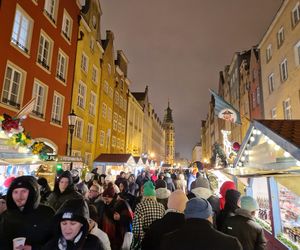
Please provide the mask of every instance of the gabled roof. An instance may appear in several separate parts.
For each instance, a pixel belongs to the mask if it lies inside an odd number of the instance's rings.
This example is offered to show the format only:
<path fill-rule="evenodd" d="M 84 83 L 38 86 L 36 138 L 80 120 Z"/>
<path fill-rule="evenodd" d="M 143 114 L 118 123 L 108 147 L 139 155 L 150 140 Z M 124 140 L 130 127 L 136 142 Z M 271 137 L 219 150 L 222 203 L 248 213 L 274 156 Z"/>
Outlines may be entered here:
<path fill-rule="evenodd" d="M 130 154 L 101 154 L 93 161 L 96 162 L 103 162 L 120 163 L 124 163 L 128 162 L 128 161 L 132 155 Z"/>
<path fill-rule="evenodd" d="M 137 101 L 141 101 L 145 100 L 146 94 L 145 92 L 132 92 L 133 97 L 134 96 Z"/>

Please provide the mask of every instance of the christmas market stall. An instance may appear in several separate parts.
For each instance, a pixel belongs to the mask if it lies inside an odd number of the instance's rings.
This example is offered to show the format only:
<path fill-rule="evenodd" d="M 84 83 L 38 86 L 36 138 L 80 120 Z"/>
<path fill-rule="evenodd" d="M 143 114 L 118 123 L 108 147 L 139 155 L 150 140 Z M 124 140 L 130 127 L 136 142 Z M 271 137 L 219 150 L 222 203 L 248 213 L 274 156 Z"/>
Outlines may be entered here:
<path fill-rule="evenodd" d="M 260 120 L 252 122 L 234 162 L 233 168 L 226 168 L 222 171 L 242 181 L 246 187 L 246 193 L 254 197 L 257 201 L 259 205 L 259 210 L 256 215 L 256 220 L 265 230 L 265 234 L 268 240 L 268 249 L 300 249 L 300 146 L 300 120 Z"/>

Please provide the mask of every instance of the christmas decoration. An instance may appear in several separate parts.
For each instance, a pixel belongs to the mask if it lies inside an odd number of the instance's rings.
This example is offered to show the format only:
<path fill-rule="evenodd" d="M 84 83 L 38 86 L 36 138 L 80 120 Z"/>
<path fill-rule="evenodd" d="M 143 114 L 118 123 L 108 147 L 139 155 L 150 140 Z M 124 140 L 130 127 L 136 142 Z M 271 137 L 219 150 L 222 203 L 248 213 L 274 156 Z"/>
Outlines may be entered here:
<path fill-rule="evenodd" d="M 221 166 L 226 167 L 227 165 L 227 159 L 224 151 L 221 146 L 217 143 L 214 143 L 213 148 L 213 153 L 211 159 L 211 163 L 216 165 L 217 166 Z"/>
<path fill-rule="evenodd" d="M 235 152 L 239 151 L 240 147 L 240 144 L 238 142 L 234 142 L 232 146 L 232 147 Z"/>

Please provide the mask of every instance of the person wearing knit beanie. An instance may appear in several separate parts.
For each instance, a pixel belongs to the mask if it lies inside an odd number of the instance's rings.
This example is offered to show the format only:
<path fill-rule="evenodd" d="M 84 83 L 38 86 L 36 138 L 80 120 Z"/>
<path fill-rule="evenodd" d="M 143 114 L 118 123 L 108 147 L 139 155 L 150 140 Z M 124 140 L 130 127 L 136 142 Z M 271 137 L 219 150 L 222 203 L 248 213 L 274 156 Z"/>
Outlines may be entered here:
<path fill-rule="evenodd" d="M 169 197 L 167 207 L 168 205 L 168 209 L 176 210 L 177 211 L 181 213 L 183 213 L 184 210 L 186 206 L 188 199 L 184 192 L 180 190 L 177 190 L 172 193 L 171 194 Z"/>
<path fill-rule="evenodd" d="M 144 191 L 143 193 L 144 197 L 156 196 L 155 187 L 152 182 L 153 181 L 147 181 L 144 185 Z"/>
<path fill-rule="evenodd" d="M 167 185 L 166 181 L 159 179 L 158 179 L 155 184 L 156 198 L 158 202 L 164 205 L 165 209 L 167 209 L 167 207 L 168 199 L 171 193 L 171 191 L 167 189 Z"/>
<path fill-rule="evenodd" d="M 114 186 L 115 185 L 111 182 L 109 182 L 107 187 L 104 191 L 102 195 L 103 197 L 103 199 L 106 204 L 110 204 L 113 199 L 115 198 L 116 194 Z"/>

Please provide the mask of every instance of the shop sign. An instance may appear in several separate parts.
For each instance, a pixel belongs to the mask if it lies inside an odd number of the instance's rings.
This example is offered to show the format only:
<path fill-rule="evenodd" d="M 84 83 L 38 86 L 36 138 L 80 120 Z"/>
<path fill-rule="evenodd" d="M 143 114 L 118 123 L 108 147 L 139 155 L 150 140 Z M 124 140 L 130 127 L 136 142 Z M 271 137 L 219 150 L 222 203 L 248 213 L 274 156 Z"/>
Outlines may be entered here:
<path fill-rule="evenodd" d="M 49 161 L 56 161 L 57 159 L 57 155 L 47 155 L 47 158 L 44 160 Z"/>
<path fill-rule="evenodd" d="M 82 157 L 76 156 L 58 156 L 58 161 L 63 162 L 83 162 L 83 161 Z"/>

